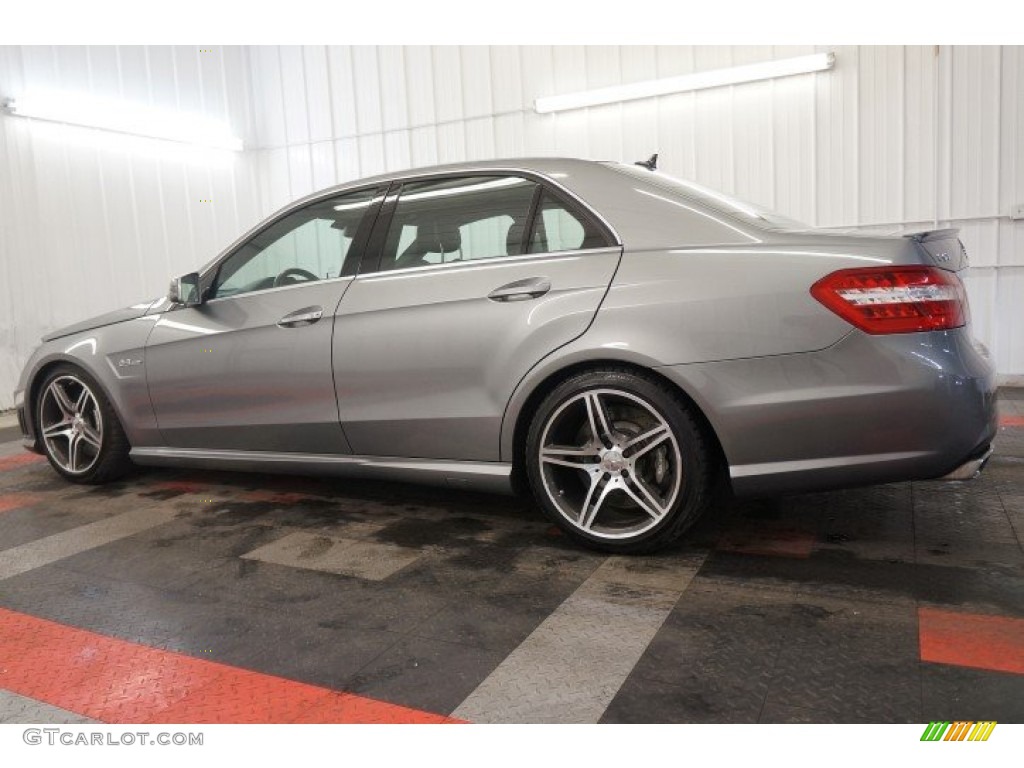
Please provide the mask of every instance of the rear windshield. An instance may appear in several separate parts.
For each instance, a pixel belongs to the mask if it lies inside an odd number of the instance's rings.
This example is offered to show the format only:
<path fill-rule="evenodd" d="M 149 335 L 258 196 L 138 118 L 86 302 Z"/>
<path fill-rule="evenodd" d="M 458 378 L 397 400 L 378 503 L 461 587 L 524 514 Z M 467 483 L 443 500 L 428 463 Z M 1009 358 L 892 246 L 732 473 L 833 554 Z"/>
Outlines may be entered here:
<path fill-rule="evenodd" d="M 659 171 L 651 171 L 636 165 L 617 163 L 607 163 L 608 167 L 691 202 L 695 201 L 719 212 L 766 229 L 803 230 L 810 229 L 809 225 L 765 209 L 755 204 L 740 200 L 731 196 L 689 181 L 682 180 Z"/>

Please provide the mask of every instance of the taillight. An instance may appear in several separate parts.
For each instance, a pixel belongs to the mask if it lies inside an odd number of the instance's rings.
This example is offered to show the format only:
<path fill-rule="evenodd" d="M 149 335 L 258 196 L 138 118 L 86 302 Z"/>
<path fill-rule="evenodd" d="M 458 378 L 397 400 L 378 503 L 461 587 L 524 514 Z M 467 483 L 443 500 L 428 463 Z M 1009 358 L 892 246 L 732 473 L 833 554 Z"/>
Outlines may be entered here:
<path fill-rule="evenodd" d="M 904 333 L 950 329 L 965 325 L 968 319 L 967 297 L 961 282 L 955 274 L 938 268 L 922 267 L 861 268 L 841 270 L 824 277 L 812 286 L 811 294 L 828 308 L 858 328 L 870 334 Z"/>

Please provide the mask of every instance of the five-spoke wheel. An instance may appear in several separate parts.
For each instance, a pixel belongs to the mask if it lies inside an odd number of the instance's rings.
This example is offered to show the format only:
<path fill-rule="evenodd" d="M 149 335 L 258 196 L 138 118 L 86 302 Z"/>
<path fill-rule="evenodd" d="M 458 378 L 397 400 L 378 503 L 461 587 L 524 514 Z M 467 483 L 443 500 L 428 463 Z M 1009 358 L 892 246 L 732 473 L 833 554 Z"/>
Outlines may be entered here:
<path fill-rule="evenodd" d="M 527 443 L 527 463 L 532 485 L 540 501 L 562 528 L 584 542 L 612 551 L 638 551 L 658 548 L 675 539 L 702 510 L 708 483 L 708 465 L 701 432 L 680 401 L 664 385 L 624 371 L 593 371 L 570 379 L 552 392 L 538 410 Z"/>
<path fill-rule="evenodd" d="M 76 367 L 62 364 L 51 371 L 42 384 L 36 398 L 36 426 L 42 445 L 51 464 L 56 470 L 69 479 L 85 483 L 98 483 L 118 477 L 129 465 L 127 440 L 116 416 L 102 391 L 92 378 Z"/>
<path fill-rule="evenodd" d="M 51 381 L 43 393 L 40 404 L 40 431 L 50 457 L 68 473 L 81 474 L 88 471 L 98 460 L 102 445 L 103 421 L 95 395 L 85 383 L 73 375 L 65 375 Z"/>

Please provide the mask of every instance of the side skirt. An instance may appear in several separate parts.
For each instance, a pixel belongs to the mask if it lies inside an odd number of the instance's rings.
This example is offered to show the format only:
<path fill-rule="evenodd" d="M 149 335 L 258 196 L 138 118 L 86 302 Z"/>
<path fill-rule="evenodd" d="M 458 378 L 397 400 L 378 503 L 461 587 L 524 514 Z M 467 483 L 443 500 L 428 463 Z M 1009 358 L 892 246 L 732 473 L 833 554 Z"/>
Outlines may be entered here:
<path fill-rule="evenodd" d="M 321 475 L 417 483 L 512 495 L 511 472 L 513 467 L 510 463 L 338 455 L 247 451 L 141 447 L 131 449 L 130 457 L 137 464 L 147 466 L 184 467 L 239 471 Z"/>

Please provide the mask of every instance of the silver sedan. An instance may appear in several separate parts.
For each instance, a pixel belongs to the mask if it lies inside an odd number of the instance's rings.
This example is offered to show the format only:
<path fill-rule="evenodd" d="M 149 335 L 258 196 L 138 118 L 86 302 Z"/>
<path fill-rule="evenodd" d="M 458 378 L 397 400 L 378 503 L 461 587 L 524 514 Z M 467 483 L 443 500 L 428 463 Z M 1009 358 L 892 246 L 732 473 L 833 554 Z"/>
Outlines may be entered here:
<path fill-rule="evenodd" d="M 982 468 L 995 432 L 995 380 L 987 351 L 970 334 L 967 300 L 958 274 L 968 261 L 953 229 L 884 238 L 813 230 L 751 205 L 643 166 L 560 158 L 462 164 L 375 177 L 319 192 L 289 206 L 255 227 L 200 270 L 174 280 L 168 295 L 51 333 L 27 362 L 15 395 L 25 443 L 71 482 L 111 481 L 136 464 L 376 477 L 502 492 L 529 488 L 549 518 L 582 544 L 617 552 L 649 551 L 675 541 L 711 504 L 713 487 L 728 485 L 736 495 L 773 494 L 947 476 L 966 479 Z"/>

